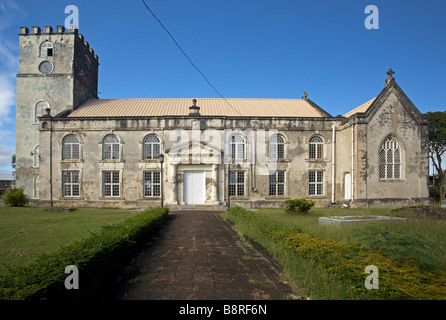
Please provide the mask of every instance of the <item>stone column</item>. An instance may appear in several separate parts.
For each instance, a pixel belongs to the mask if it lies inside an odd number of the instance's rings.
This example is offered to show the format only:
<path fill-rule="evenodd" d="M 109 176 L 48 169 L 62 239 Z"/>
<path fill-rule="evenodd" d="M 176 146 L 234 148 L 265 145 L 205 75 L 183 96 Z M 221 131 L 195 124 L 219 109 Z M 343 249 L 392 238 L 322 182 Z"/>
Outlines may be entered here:
<path fill-rule="evenodd" d="M 212 164 L 212 189 L 211 200 L 213 205 L 218 205 L 220 204 L 218 200 L 218 164 Z"/>
<path fill-rule="evenodd" d="M 171 192 L 169 192 L 170 196 L 170 201 L 169 199 L 168 204 L 175 205 L 179 204 L 178 203 L 177 194 L 177 166 L 176 164 L 172 164 L 170 165 L 170 169 L 169 180 L 171 188 Z"/>

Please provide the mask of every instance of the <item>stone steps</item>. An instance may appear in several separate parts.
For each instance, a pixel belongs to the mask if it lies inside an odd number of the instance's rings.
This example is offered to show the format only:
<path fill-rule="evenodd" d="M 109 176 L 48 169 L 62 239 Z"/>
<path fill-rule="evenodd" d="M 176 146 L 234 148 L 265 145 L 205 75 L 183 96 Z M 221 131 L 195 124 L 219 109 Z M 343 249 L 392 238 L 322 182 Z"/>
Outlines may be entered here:
<path fill-rule="evenodd" d="M 227 209 L 225 205 L 166 205 L 166 206 L 169 210 L 170 211 L 216 211 L 223 212 Z"/>

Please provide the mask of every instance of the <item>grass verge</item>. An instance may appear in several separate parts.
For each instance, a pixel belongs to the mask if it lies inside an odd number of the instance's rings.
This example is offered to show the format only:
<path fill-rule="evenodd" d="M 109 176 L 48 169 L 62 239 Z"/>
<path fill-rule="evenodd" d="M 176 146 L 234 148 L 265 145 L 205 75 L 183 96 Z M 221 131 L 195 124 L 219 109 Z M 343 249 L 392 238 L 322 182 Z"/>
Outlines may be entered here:
<path fill-rule="evenodd" d="M 335 230 L 329 229 L 324 230 L 316 225 L 318 212 L 302 217 L 290 216 L 275 210 L 272 216 L 271 211 L 263 210 L 256 212 L 247 211 L 241 208 L 231 208 L 223 217 L 234 222 L 238 231 L 249 236 L 269 250 L 280 262 L 284 268 L 285 276 L 293 285 L 298 292 L 313 299 L 346 299 L 350 300 L 379 299 L 412 299 L 416 300 L 439 299 L 446 299 L 446 272 L 430 266 L 424 266 L 410 256 L 404 256 L 403 252 L 399 252 L 398 259 L 388 254 L 388 250 L 383 249 L 384 245 L 391 243 L 383 238 L 380 246 L 374 247 L 353 234 L 345 236 L 353 230 L 357 231 L 371 226 L 364 226 L 348 229 L 343 228 Z M 375 290 L 367 290 L 364 285 L 367 275 L 364 270 L 369 264 L 378 267 L 379 273 L 379 288 Z M 323 215 L 341 215 L 339 210 L 325 209 Z M 409 236 L 409 240 L 404 238 L 401 243 L 397 242 L 402 248 L 405 242 L 414 239 Z M 385 232 L 376 223 L 372 227 L 381 232 Z M 350 210 L 347 215 L 353 215 Z M 408 244 L 419 243 L 414 241 Z"/>

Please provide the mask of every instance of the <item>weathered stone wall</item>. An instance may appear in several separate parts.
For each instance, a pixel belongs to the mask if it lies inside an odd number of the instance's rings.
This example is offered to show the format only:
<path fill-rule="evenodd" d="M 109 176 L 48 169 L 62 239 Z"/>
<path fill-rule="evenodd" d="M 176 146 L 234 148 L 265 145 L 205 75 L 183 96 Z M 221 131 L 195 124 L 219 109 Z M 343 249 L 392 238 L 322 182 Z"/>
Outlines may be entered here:
<path fill-rule="evenodd" d="M 308 171 L 317 169 L 325 172 L 325 189 L 323 195 L 312 196 L 321 206 L 330 202 L 331 186 L 331 121 L 309 119 L 298 121 L 294 119 L 270 119 L 266 121 L 259 119 L 243 119 L 207 118 L 199 119 L 201 142 L 196 150 L 193 141 L 193 119 L 187 118 L 143 119 L 112 119 L 84 120 L 61 118 L 52 121 L 52 143 L 53 147 L 52 180 L 53 201 L 62 201 L 62 170 L 79 170 L 81 178 L 81 196 L 77 199 L 68 198 L 66 204 L 89 205 L 96 201 L 105 206 L 136 204 L 159 204 L 159 199 L 146 200 L 143 196 L 143 170 L 160 170 L 160 163 L 155 160 L 143 160 L 142 146 L 144 137 L 149 134 L 156 134 L 161 140 L 161 152 L 166 155 L 164 166 L 165 203 L 184 203 L 183 187 L 183 176 L 186 171 L 197 170 L 206 172 L 206 204 L 224 204 L 227 199 L 227 167 L 222 156 L 225 145 L 224 129 L 239 132 L 248 139 L 250 132 L 236 129 L 240 128 L 249 128 L 264 139 L 258 146 L 265 149 L 263 155 L 268 158 L 268 140 L 270 136 L 268 129 L 273 129 L 285 138 L 285 159 L 273 163 L 268 161 L 251 163 L 247 159 L 231 166 L 232 171 L 237 170 L 245 173 L 245 196 L 230 197 L 232 201 L 250 202 L 261 201 L 272 203 L 281 203 L 288 198 L 308 197 Z M 118 170 L 121 174 L 122 182 L 121 198 L 104 198 L 102 194 L 102 174 L 103 170 Z M 102 160 L 102 142 L 104 137 L 112 132 L 121 140 L 121 160 Z M 75 134 L 81 141 L 81 160 L 62 160 L 62 139 L 68 134 Z M 41 151 L 41 181 L 49 181 L 49 143 L 50 135 L 48 126 L 40 131 Z M 276 168 L 285 171 L 285 194 L 281 196 L 269 196 L 269 171 Z M 309 159 L 308 140 L 314 134 L 318 134 L 324 138 L 324 158 L 316 160 Z M 185 161 L 171 159 L 170 152 L 177 146 L 185 148 L 187 156 Z M 41 188 L 40 197 L 41 201 L 49 201 L 51 196 L 49 188 Z M 191 155 L 198 150 L 198 154 L 202 154 L 205 148 L 212 154 L 210 160 L 203 157 L 196 159 Z M 203 128 L 216 130 L 213 138 L 206 139 Z M 181 129 L 188 139 L 184 137 L 176 139 L 179 135 L 172 128 Z M 175 198 L 171 192 L 176 192 Z M 253 146 L 257 145 L 254 139 Z"/>
<path fill-rule="evenodd" d="M 21 28 L 19 39 L 19 72 L 17 79 L 16 128 L 16 168 L 17 186 L 24 187 L 26 194 L 33 198 L 33 188 L 37 176 L 40 182 L 38 161 L 33 161 L 35 148 L 39 143 L 39 123 L 35 119 L 45 113 L 45 108 L 49 107 L 53 116 L 76 107 L 90 98 L 97 98 L 98 76 L 98 58 L 84 41 L 83 36 L 78 34 L 76 29 L 66 33 L 63 27 L 58 27 L 56 32 L 46 26 L 43 31 L 34 26 L 31 34 L 27 28 Z M 44 41 L 50 41 L 53 45 L 53 54 L 49 56 L 41 56 L 40 47 Z M 39 66 L 42 61 L 50 61 L 54 69 L 48 74 L 42 74 L 39 70 Z M 35 114 L 36 105 L 42 101 L 43 108 L 39 108 Z"/>

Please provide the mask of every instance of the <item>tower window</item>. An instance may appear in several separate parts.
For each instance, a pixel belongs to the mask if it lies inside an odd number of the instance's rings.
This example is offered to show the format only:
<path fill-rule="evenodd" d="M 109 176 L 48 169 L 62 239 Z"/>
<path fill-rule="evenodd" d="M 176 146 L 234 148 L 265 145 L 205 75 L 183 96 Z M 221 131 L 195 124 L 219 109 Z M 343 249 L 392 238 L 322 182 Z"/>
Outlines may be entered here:
<path fill-rule="evenodd" d="M 40 47 L 40 57 L 49 57 L 53 56 L 54 51 L 54 47 L 52 43 L 50 41 L 46 41 L 42 43 Z"/>
<path fill-rule="evenodd" d="M 34 123 L 38 123 L 38 118 L 46 113 L 46 109 L 51 107 L 47 101 L 42 100 L 37 102 L 34 107 Z"/>

